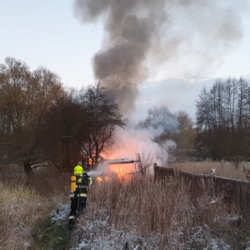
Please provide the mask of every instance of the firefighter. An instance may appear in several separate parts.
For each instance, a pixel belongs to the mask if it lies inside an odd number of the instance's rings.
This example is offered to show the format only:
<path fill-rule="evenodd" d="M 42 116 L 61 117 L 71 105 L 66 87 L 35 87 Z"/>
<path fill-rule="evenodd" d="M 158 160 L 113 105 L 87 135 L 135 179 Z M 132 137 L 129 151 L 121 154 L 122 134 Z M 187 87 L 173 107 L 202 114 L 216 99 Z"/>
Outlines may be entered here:
<path fill-rule="evenodd" d="M 84 169 L 81 162 L 79 162 L 74 168 L 74 174 L 71 178 L 71 190 L 70 194 L 71 204 L 71 210 L 69 216 L 69 227 L 70 231 L 74 227 L 76 218 L 79 214 L 81 214 L 86 205 L 87 197 L 87 187 L 91 185 L 92 185 L 93 182 L 91 177 L 85 173 L 84 174 Z"/>

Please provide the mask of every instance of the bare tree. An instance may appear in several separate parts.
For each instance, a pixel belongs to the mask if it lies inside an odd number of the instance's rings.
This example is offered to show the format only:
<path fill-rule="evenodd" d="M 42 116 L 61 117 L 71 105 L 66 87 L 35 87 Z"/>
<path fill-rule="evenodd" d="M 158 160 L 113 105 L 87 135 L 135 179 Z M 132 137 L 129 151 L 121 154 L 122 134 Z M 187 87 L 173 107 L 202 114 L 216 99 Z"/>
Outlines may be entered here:
<path fill-rule="evenodd" d="M 68 93 L 68 94 L 62 97 L 58 100 L 53 103 L 53 105 L 47 113 L 44 120 L 44 125 L 41 129 L 40 134 L 42 138 L 43 136 L 44 150 L 49 160 L 58 168 L 60 172 L 70 172 L 72 168 L 80 159 L 79 154 L 81 147 L 81 140 L 78 135 L 83 132 L 84 109 L 82 105 L 74 100 L 72 93 Z"/>
<path fill-rule="evenodd" d="M 204 89 L 201 93 L 197 102 L 197 111 L 196 115 L 197 121 L 196 125 L 197 125 L 200 140 L 199 145 L 205 147 L 214 160 L 220 160 L 224 158 L 234 161 L 236 165 L 242 157 L 246 157 L 248 155 L 247 150 L 249 143 L 249 118 L 250 120 L 249 111 L 249 87 L 247 82 L 241 78 L 237 80 L 228 78 L 227 81 L 217 80 L 209 92 Z"/>
<path fill-rule="evenodd" d="M 7 161 L 23 162 L 26 174 L 32 174 L 31 163 L 36 162 L 41 156 L 39 129 L 44 123 L 43 119 L 46 113 L 57 99 L 64 94 L 59 77 L 55 74 L 45 68 L 40 68 L 32 73 L 25 63 L 14 58 L 6 58 L 5 63 L 0 65 L 0 81 L 1 85 L 0 98 L 0 120 L 2 124 L 2 128 L 1 133 L 5 135 L 4 141 L 8 137 L 9 147 L 9 152 Z"/>
<path fill-rule="evenodd" d="M 62 171 L 71 171 L 71 169 L 80 157 L 80 151 L 85 156 L 90 156 L 94 164 L 98 161 L 99 155 L 112 147 L 116 127 L 124 127 L 127 123 L 123 119 L 118 107 L 115 103 L 109 101 L 104 88 L 99 83 L 95 85 L 88 87 L 86 91 L 66 93 L 62 87 L 60 79 L 57 75 L 45 68 L 41 67 L 32 72 L 24 62 L 11 58 L 6 58 L 5 63 L 0 65 L 0 131 L 1 159 L 10 162 L 22 162 L 25 170 L 26 174 L 32 174 L 32 164 L 46 160 L 50 160 Z"/>
<path fill-rule="evenodd" d="M 122 119 L 122 117 L 116 104 L 108 100 L 104 89 L 99 83 L 90 86 L 86 89 L 82 89 L 79 91 L 73 91 L 56 102 L 54 104 L 47 114 L 45 121 L 45 129 L 43 129 L 44 138 L 48 138 L 45 144 L 47 145 L 47 154 L 50 160 L 58 167 L 60 171 L 65 172 L 71 171 L 73 166 L 80 160 L 84 161 L 89 160 L 85 163 L 92 166 L 100 160 L 100 154 L 107 152 L 115 145 L 115 131 L 117 127 L 123 127 L 126 125 L 126 121 Z"/>
<path fill-rule="evenodd" d="M 118 105 L 108 99 L 106 93 L 106 89 L 99 83 L 96 84 L 89 86 L 79 97 L 79 102 L 83 105 L 84 109 L 84 120 L 83 120 L 81 133 L 79 137 L 82 141 L 82 153 L 85 157 L 89 157 L 91 160 L 93 165 L 98 162 L 101 153 L 107 153 L 114 145 L 115 132 L 117 127 L 126 127 L 126 120 L 122 119 L 122 114 L 120 113 Z"/>

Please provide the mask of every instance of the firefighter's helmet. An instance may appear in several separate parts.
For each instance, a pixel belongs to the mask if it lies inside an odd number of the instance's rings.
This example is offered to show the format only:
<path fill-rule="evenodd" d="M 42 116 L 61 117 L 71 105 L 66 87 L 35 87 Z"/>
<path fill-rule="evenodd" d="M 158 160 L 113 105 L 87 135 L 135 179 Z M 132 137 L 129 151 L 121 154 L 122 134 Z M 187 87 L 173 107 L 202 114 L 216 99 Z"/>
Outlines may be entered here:
<path fill-rule="evenodd" d="M 82 175 L 84 172 L 84 170 L 82 166 L 78 165 L 76 167 L 75 165 L 74 171 L 74 175 Z"/>

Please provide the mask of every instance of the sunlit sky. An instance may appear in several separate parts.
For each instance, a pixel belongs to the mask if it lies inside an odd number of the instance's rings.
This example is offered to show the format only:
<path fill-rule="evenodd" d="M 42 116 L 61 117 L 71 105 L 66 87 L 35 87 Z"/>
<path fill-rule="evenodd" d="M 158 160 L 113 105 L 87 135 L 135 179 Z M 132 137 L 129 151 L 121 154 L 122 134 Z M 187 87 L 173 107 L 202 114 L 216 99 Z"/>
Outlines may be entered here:
<path fill-rule="evenodd" d="M 74 1 L 70 0 L 32 0 L 0 0 L 0 25 L 1 29 L 0 48 L 0 63 L 4 63 L 5 57 L 12 57 L 24 61 L 33 70 L 40 66 L 46 67 L 60 76 L 65 87 L 74 87 L 79 88 L 94 83 L 95 81 L 92 71 L 92 59 L 94 55 L 101 47 L 104 35 L 103 26 L 101 20 L 93 24 L 81 24 L 74 14 L 73 7 Z M 187 57 L 183 56 L 183 64 L 175 62 L 159 65 L 159 70 L 154 69 L 148 80 L 140 85 L 139 90 L 140 95 L 137 101 L 137 106 L 133 118 L 140 119 L 144 117 L 148 108 L 162 104 L 166 104 L 171 111 L 176 112 L 179 110 L 185 110 L 194 120 L 195 116 L 195 101 L 204 86 L 210 87 L 216 78 L 241 77 L 248 79 L 250 78 L 250 20 L 249 1 L 236 1 L 230 0 L 231 5 L 239 9 L 237 12 L 241 20 L 243 35 L 239 42 L 226 51 L 221 59 L 210 67 L 203 70 L 195 65 L 195 57 Z M 186 76 L 181 69 L 185 66 L 187 72 L 195 72 L 198 68 L 199 72 L 196 77 L 190 76 Z M 241 7 L 239 4 L 244 2 Z"/>

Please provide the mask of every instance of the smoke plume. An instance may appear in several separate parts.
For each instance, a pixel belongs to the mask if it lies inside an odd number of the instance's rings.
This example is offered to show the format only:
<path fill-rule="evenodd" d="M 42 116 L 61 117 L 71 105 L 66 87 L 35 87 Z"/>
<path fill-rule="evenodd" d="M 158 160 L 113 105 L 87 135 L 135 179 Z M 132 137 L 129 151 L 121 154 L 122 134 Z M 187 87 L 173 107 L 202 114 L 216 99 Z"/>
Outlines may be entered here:
<path fill-rule="evenodd" d="M 153 71 L 157 71 L 156 65 L 165 62 L 183 62 L 182 66 L 185 67 L 194 61 L 201 67 L 213 66 L 219 57 L 221 57 L 227 50 L 232 48 L 240 39 L 242 35 L 241 26 L 241 21 L 235 10 L 225 5 L 225 1 L 211 0 L 93 0 L 75 0 L 74 8 L 76 16 L 84 23 L 103 20 L 105 30 L 106 31 L 101 50 L 94 55 L 93 62 L 93 68 L 96 79 L 106 86 L 109 92 L 109 97 L 118 102 L 124 114 L 133 110 L 138 92 L 137 89 L 138 85 L 147 79 Z"/>

